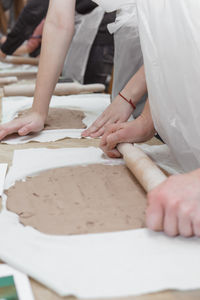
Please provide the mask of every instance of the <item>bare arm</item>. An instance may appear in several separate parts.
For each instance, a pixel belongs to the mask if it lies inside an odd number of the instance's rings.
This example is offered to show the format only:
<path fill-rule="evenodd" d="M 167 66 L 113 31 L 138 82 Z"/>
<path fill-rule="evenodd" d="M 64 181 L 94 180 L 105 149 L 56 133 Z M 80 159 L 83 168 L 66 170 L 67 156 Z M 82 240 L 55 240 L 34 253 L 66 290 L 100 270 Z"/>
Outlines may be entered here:
<path fill-rule="evenodd" d="M 108 107 L 99 117 L 88 129 L 84 131 L 82 135 L 84 136 L 98 137 L 104 134 L 106 126 L 110 124 L 116 124 L 114 123 L 124 122 L 128 120 L 133 110 L 132 106 L 128 103 L 120 96 L 118 95 L 114 100 Z M 144 65 L 138 71 L 129 81 L 121 92 L 127 99 L 131 99 L 133 104 L 136 105 L 140 100 L 147 92 L 146 80 L 145 78 Z"/>
<path fill-rule="evenodd" d="M 64 62 L 67 51 L 70 45 L 74 30 L 74 20 L 75 0 L 55 0 L 57 1 L 51 0 L 44 28 L 40 60 L 38 76 L 37 77 L 36 87 L 33 106 L 33 110 L 38 112 L 46 118 L 48 112 L 48 108 L 50 100 L 59 76 L 61 72 Z"/>
<path fill-rule="evenodd" d="M 36 85 L 34 100 L 31 112 L 8 123 L 0 126 L 0 139 L 1 139 L 10 134 L 16 132 L 20 135 L 25 135 L 31 132 L 36 132 L 43 129 L 45 120 L 47 116 L 50 100 L 63 65 L 66 54 L 70 45 L 74 30 L 74 20 L 75 0 L 50 0 L 50 4 L 43 33 L 42 47 L 40 59 L 39 68 Z"/>

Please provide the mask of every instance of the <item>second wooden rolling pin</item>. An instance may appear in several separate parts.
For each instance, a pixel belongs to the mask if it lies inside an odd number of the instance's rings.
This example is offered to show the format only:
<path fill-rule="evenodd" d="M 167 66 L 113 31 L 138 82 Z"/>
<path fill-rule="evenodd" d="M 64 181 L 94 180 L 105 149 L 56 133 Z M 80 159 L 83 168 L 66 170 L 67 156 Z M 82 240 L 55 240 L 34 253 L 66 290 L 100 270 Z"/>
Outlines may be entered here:
<path fill-rule="evenodd" d="M 94 84 L 82 85 L 78 83 L 58 83 L 54 91 L 54 95 L 60 96 L 63 95 L 67 95 L 83 93 L 103 92 L 105 90 L 105 86 L 102 84 Z M 31 84 L 27 85 L 17 85 L 7 86 L 3 88 L 3 92 L 5 97 L 14 96 L 25 96 L 30 97 L 34 96 L 35 86 L 35 84 Z"/>
<path fill-rule="evenodd" d="M 156 165 L 144 152 L 132 144 L 128 143 L 122 143 L 117 146 L 118 150 L 123 156 L 123 158 L 127 166 L 143 187 L 147 193 L 148 192 L 150 191 L 154 188 L 167 179 L 167 177 Z"/>
<path fill-rule="evenodd" d="M 6 85 L 9 84 L 17 83 L 18 80 L 17 77 L 13 76 L 11 77 L 6 77 L 0 78 L 0 86 Z"/>
<path fill-rule="evenodd" d="M 38 65 L 39 61 L 39 59 L 37 58 L 28 57 L 14 56 L 6 56 L 6 57 L 3 62 L 11 64 L 15 64 L 19 65 L 24 64 L 34 65 Z"/>

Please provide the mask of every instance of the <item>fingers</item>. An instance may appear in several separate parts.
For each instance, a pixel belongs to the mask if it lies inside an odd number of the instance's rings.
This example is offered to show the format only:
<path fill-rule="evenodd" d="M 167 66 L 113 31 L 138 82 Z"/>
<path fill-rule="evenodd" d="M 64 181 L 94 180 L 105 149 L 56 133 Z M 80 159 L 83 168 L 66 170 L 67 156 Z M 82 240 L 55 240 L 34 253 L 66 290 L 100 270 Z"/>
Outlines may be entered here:
<path fill-rule="evenodd" d="M 153 194 L 149 193 L 148 198 L 149 205 L 146 211 L 146 224 L 149 229 L 156 231 L 162 231 L 163 229 L 164 212 L 163 209 L 161 202 L 162 201 L 155 201 L 154 196 Z"/>
<path fill-rule="evenodd" d="M 120 144 L 120 137 L 124 135 L 120 133 L 118 133 L 122 130 L 123 126 L 122 124 L 113 124 L 106 127 L 106 131 L 101 140 L 100 146 L 103 151 L 110 157 L 115 158 L 113 157 L 117 158 L 121 157 L 121 155 L 117 149 L 115 149 L 116 146 L 119 142 Z"/>
<path fill-rule="evenodd" d="M 174 237 L 172 236 L 177 236 L 179 234 L 178 221 L 177 217 L 176 212 L 174 209 L 168 208 L 165 211 L 163 227 L 164 232 L 168 235 Z"/>
<path fill-rule="evenodd" d="M 32 128 L 31 124 L 29 124 L 24 126 L 18 130 L 18 134 L 21 136 L 24 136 L 32 132 L 33 132 L 33 128 Z"/>
<path fill-rule="evenodd" d="M 193 218 L 193 232 L 195 236 L 200 237 L 200 211 L 198 212 L 197 212 L 195 216 Z"/>
<path fill-rule="evenodd" d="M 44 123 L 43 119 L 33 114 L 22 117 L 20 117 L 8 123 L 4 124 L 0 126 L 0 140 L 13 133 L 17 133 L 22 136 L 26 135 L 31 132 L 37 132 L 43 129 L 44 127 Z"/>
<path fill-rule="evenodd" d="M 184 237 L 190 237 L 194 235 L 200 238 L 200 207 L 196 207 L 196 202 L 188 201 L 183 201 L 179 198 L 174 197 L 170 197 L 170 192 L 168 195 L 163 191 L 162 186 L 155 189 L 148 194 L 148 207 L 146 211 L 146 224 L 149 229 L 156 231 L 163 231 L 169 236 L 175 236 L 180 235 Z"/>
<path fill-rule="evenodd" d="M 4 125 L 0 126 L 0 140 L 4 139 L 7 136 L 18 131 L 18 130 L 22 125 L 20 121 L 19 120 L 16 120 L 12 121 Z"/>
<path fill-rule="evenodd" d="M 94 135 L 96 135 L 92 137 L 97 137 L 101 135 L 97 134 L 97 132 L 104 126 L 108 119 L 109 118 L 105 116 L 104 113 L 89 127 L 89 128 L 84 131 L 83 130 L 82 137 L 86 137 Z"/>

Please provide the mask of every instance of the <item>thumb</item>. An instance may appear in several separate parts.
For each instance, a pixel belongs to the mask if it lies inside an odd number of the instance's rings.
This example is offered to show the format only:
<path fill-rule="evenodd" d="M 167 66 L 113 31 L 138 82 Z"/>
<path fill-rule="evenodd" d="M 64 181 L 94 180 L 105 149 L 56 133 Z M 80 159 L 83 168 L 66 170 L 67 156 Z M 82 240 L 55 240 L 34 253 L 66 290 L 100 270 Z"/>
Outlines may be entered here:
<path fill-rule="evenodd" d="M 31 132 L 32 132 L 32 128 L 31 124 L 29 124 L 24 126 L 18 130 L 18 134 L 21 136 L 24 136 Z"/>

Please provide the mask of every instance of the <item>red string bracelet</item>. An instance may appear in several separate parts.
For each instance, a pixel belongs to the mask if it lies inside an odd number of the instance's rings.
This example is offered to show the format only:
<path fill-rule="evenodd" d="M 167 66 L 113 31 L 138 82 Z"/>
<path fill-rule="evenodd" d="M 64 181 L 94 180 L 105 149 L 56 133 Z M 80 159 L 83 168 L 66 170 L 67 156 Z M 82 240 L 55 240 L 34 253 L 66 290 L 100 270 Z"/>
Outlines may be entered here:
<path fill-rule="evenodd" d="M 131 99 L 129 100 L 126 98 L 120 93 L 119 92 L 119 96 L 120 96 L 127 102 L 131 105 L 134 110 L 136 109 L 136 106 L 132 103 Z"/>

